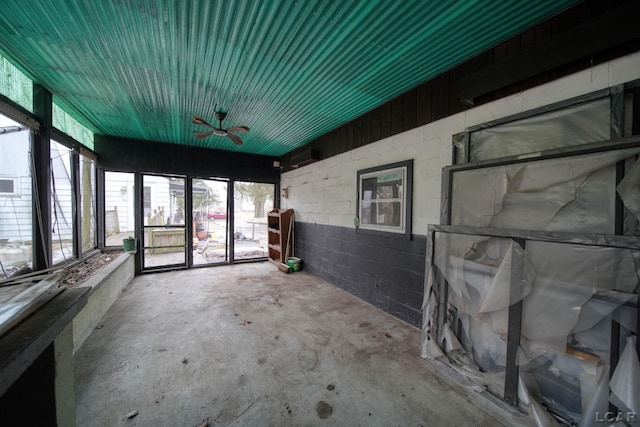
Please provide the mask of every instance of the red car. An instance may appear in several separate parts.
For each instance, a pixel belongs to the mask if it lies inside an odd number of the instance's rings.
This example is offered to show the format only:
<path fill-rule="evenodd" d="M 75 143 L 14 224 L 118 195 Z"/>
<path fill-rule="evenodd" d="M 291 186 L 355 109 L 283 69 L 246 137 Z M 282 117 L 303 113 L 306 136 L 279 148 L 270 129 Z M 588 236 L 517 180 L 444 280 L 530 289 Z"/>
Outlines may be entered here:
<path fill-rule="evenodd" d="M 223 212 L 208 212 L 206 216 L 207 219 L 214 219 L 212 220 L 219 219 L 227 219 L 227 214 Z"/>

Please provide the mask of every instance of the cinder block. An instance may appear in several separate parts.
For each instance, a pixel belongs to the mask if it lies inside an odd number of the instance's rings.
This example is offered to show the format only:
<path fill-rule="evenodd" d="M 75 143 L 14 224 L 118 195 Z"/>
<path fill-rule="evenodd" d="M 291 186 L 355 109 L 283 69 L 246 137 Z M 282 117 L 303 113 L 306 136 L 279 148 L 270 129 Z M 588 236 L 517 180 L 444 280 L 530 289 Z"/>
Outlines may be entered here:
<path fill-rule="evenodd" d="M 451 134 L 452 135 L 463 131 L 468 128 L 485 123 L 521 112 L 523 108 L 523 96 L 521 92 L 495 101 L 472 108 L 466 111 L 463 126 Z"/>
<path fill-rule="evenodd" d="M 640 78 L 640 52 L 637 52 L 615 60 L 610 62 L 610 85 L 615 85 L 624 83 L 635 80 Z"/>
<path fill-rule="evenodd" d="M 604 63 L 590 68 L 550 82 L 523 92 L 523 111 L 527 111 L 533 109 L 569 99 L 595 91 L 610 87 L 610 82 L 609 63 Z"/>

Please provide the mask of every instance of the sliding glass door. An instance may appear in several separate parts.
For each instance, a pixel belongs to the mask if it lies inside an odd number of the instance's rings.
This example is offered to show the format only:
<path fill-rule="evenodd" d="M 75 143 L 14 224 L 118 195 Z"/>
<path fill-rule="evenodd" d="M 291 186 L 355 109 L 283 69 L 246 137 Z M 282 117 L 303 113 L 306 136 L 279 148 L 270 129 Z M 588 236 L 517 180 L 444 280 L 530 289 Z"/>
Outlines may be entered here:
<path fill-rule="evenodd" d="M 142 212 L 142 221 L 143 241 L 141 245 L 143 270 L 167 267 L 177 267 L 186 266 L 186 250 L 192 243 L 192 238 L 187 239 L 187 234 L 185 208 L 185 177 L 143 174 L 142 179 Z"/>
<path fill-rule="evenodd" d="M 273 207 L 273 202 L 275 186 L 271 184 L 235 181 L 234 186 L 234 218 L 233 247 L 234 261 L 262 258 L 266 258 L 268 254 L 267 214 Z"/>
<path fill-rule="evenodd" d="M 192 230 L 193 250 L 193 265 L 200 265 L 222 263 L 227 263 L 229 259 L 228 236 L 228 225 L 229 221 L 228 212 L 228 181 L 220 179 L 201 179 L 193 178 L 192 184 L 193 224 Z"/>

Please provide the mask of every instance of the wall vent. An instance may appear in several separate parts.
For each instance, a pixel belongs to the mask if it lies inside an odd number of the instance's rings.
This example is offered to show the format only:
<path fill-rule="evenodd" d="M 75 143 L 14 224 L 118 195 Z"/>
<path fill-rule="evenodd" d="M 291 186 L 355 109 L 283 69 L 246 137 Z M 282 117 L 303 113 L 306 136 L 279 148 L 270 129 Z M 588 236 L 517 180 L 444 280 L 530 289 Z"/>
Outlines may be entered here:
<path fill-rule="evenodd" d="M 315 162 L 319 160 L 319 152 L 316 150 L 306 150 L 306 151 L 291 157 L 291 167 L 296 168 L 310 164 Z"/>

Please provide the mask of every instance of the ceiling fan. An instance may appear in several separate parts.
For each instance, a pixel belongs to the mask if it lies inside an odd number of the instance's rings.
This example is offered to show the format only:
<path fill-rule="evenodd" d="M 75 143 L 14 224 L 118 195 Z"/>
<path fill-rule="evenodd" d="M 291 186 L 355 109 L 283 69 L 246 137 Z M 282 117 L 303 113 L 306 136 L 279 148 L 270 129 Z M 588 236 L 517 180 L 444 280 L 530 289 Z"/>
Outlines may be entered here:
<path fill-rule="evenodd" d="M 231 127 L 227 129 L 222 129 L 222 122 L 228 113 L 220 112 L 215 112 L 215 115 L 219 122 L 219 126 L 216 127 L 208 123 L 199 116 L 193 115 L 193 123 L 211 128 L 211 131 L 199 132 L 194 132 L 194 136 L 198 139 L 202 139 L 210 135 L 225 136 L 232 140 L 237 145 L 242 145 L 243 143 L 242 139 L 238 136 L 229 132 L 248 132 L 251 130 L 246 126 L 241 126 Z"/>

